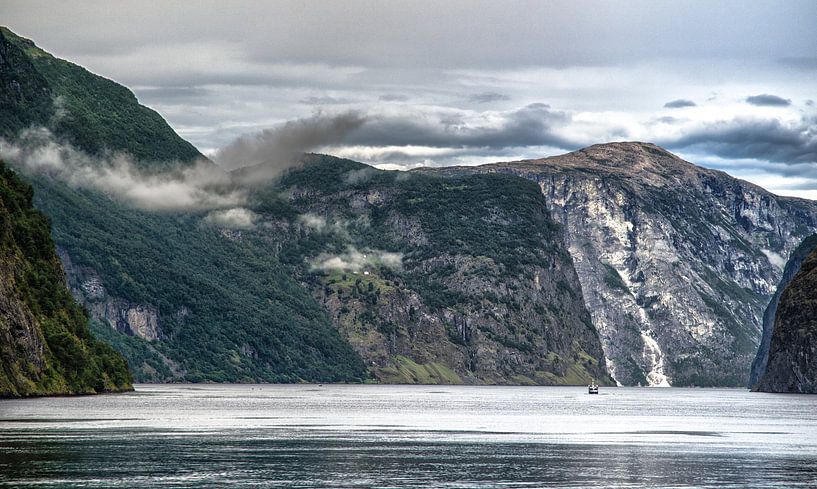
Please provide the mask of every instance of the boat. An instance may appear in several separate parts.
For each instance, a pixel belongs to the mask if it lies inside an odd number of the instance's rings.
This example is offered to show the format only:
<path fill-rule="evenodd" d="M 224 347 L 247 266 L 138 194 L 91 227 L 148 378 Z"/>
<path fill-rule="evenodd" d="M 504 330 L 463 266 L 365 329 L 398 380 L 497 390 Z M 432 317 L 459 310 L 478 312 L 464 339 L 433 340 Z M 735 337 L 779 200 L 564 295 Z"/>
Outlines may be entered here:
<path fill-rule="evenodd" d="M 595 379 L 594 378 L 588 386 L 588 394 L 598 394 L 599 390 L 598 392 L 599 387 L 597 383 L 596 384 Z"/>

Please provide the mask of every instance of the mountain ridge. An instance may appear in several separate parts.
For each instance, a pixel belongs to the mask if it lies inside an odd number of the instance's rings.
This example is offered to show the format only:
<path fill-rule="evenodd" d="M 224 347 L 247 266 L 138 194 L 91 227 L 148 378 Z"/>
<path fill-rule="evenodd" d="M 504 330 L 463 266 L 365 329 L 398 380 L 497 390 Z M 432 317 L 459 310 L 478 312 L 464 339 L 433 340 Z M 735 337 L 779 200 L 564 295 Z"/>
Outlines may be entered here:
<path fill-rule="evenodd" d="M 627 142 L 596 145 L 566 154 L 536 160 L 417 170 L 452 175 L 485 172 L 508 173 L 537 182 L 555 219 L 567 229 L 566 236 L 594 322 L 601 335 L 611 371 L 623 384 L 745 385 L 760 334 L 762 313 L 782 274 L 781 265 L 802 239 L 817 229 L 817 204 L 807 200 L 777 196 L 756 185 L 736 179 L 723 172 L 698 167 L 652 144 Z"/>

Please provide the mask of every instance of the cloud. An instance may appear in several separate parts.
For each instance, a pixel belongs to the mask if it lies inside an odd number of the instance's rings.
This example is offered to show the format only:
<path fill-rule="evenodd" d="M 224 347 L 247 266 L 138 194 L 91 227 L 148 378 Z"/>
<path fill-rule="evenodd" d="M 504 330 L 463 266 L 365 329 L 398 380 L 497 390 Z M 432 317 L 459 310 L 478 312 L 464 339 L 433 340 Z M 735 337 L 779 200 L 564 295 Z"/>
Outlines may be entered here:
<path fill-rule="evenodd" d="M 284 171 L 296 165 L 301 154 L 326 145 L 340 143 L 352 132 L 362 126 L 366 119 L 358 112 L 347 112 L 338 115 L 330 116 L 316 115 L 309 118 L 293 120 L 272 129 L 266 129 L 253 135 L 240 137 L 214 154 L 213 159 L 221 166 L 228 169 L 245 169 L 236 176 L 246 183 L 264 182 L 279 175 Z"/>
<path fill-rule="evenodd" d="M 469 99 L 471 102 L 482 103 L 488 103 L 498 101 L 505 101 L 510 100 L 510 96 L 496 92 L 487 91 L 487 92 L 478 93 L 470 96 Z"/>
<path fill-rule="evenodd" d="M 344 98 L 339 98 L 328 96 L 309 96 L 299 100 L 299 103 L 307 105 L 333 105 L 348 104 L 352 100 Z"/>
<path fill-rule="evenodd" d="M 225 172 L 206 160 L 198 161 L 191 165 L 177 165 L 162 173 L 158 173 L 141 170 L 151 165 L 138 165 L 126 154 L 118 153 L 103 157 L 93 157 L 69 145 L 58 142 L 47 129 L 32 129 L 22 132 L 14 144 L 0 139 L 0 157 L 9 161 L 24 172 L 47 175 L 58 178 L 75 187 L 97 190 L 125 203 L 142 209 L 159 211 L 205 209 L 232 207 L 243 203 L 246 199 L 245 191 L 234 186 Z"/>
<path fill-rule="evenodd" d="M 729 120 L 701 123 L 694 128 L 687 131 L 679 137 L 658 142 L 670 149 L 692 149 L 701 154 L 709 154 L 731 159 L 744 158 L 791 164 L 810 164 L 817 163 L 817 117 L 812 116 L 793 121 L 784 121 L 775 118 L 767 119 L 740 117 Z"/>
<path fill-rule="evenodd" d="M 301 223 L 305 226 L 316 230 L 320 232 L 327 228 L 327 222 L 325 217 L 310 213 L 306 213 L 298 216 L 297 221 Z"/>
<path fill-rule="evenodd" d="M 362 168 L 355 170 L 351 170 L 344 174 L 343 180 L 346 184 L 353 185 L 357 185 L 369 181 L 376 172 L 376 170 L 369 168 Z"/>
<path fill-rule="evenodd" d="M 547 104 L 535 103 L 511 111 L 480 113 L 466 119 L 451 119 L 449 114 L 372 114 L 366 117 L 365 122 L 347 138 L 346 143 L 365 146 L 422 146 L 435 148 L 498 148 L 545 145 L 566 148 L 576 147 L 575 143 L 559 133 L 557 129 L 570 121 L 570 114 L 553 110 Z"/>
<path fill-rule="evenodd" d="M 203 219 L 203 222 L 222 228 L 233 229 L 251 229 L 255 227 L 255 223 L 259 216 L 247 208 L 238 207 L 231 209 L 212 211 Z"/>
<path fill-rule="evenodd" d="M 767 94 L 759 94 L 761 95 L 750 96 L 746 98 L 746 102 L 752 105 L 759 106 L 772 106 L 785 107 L 791 105 L 791 100 L 780 97 L 775 95 Z"/>
<path fill-rule="evenodd" d="M 665 108 L 678 108 L 693 107 L 697 106 L 696 102 L 686 99 L 678 99 L 667 102 L 664 105 Z"/>
<path fill-rule="evenodd" d="M 157 87 L 151 86 L 134 87 L 134 91 L 138 96 L 139 100 L 143 102 L 154 102 L 175 103 L 188 104 L 195 99 L 203 99 L 212 95 L 212 90 L 199 86 L 161 86 Z"/>
<path fill-rule="evenodd" d="M 384 94 L 379 97 L 380 102 L 381 101 L 394 101 L 403 102 L 408 100 L 408 97 L 406 95 L 396 94 Z"/>
<path fill-rule="evenodd" d="M 786 266 L 787 260 L 780 255 L 770 250 L 766 249 L 762 249 L 762 251 L 772 265 L 782 270 Z"/>
<path fill-rule="evenodd" d="M 322 253 L 315 258 L 308 261 L 311 270 L 316 271 L 332 271 L 334 270 L 358 272 L 367 268 L 375 268 L 384 267 L 394 269 L 398 269 L 402 268 L 402 261 L 403 257 L 402 253 L 396 253 L 373 249 L 365 249 L 361 251 L 352 246 L 348 246 L 346 252 L 339 254 Z"/>

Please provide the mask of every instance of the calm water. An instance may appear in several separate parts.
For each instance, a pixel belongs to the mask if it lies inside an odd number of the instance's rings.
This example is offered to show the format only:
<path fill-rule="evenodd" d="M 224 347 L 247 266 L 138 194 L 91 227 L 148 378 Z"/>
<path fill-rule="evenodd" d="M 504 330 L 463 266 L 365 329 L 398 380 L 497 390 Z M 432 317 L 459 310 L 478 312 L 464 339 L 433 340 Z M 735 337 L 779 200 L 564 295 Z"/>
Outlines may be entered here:
<path fill-rule="evenodd" d="M 603 388 L 600 396 L 588 396 L 584 388 L 390 386 L 170 386 L 142 385 L 132 394 L 87 397 L 0 401 L 0 487 L 256 487 L 359 487 L 486 488 L 583 487 L 648 488 L 817 487 L 817 396 L 753 394 L 740 390 Z"/>

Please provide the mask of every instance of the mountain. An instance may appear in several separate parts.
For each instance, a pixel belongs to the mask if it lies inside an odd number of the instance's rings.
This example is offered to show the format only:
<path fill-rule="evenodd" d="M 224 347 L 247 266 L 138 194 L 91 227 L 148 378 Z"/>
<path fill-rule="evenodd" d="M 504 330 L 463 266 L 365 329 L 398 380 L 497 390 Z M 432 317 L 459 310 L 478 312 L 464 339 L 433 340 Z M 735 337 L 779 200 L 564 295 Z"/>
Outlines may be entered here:
<path fill-rule="evenodd" d="M 244 240 L 258 239 L 279 243 L 283 254 L 298 269 L 300 279 L 326 308 L 335 326 L 353 346 L 379 381 L 404 383 L 585 384 L 594 378 L 609 383 L 600 342 L 584 304 L 581 289 L 560 226 L 551 220 L 544 199 L 536 185 L 514 177 L 499 175 L 473 175 L 450 179 L 427 175 L 381 171 L 353 161 L 314 155 L 302 169 L 292 171 L 276 184 L 276 190 L 299 213 L 293 222 L 263 211 L 255 229 L 244 234 Z"/>
<path fill-rule="evenodd" d="M 112 81 L 96 75 L 77 65 L 54 57 L 36 46 L 32 41 L 18 36 L 6 27 L 0 27 L 0 86 L 4 87 L 0 95 L 0 137 L 15 138 L 23 128 L 46 127 L 63 140 L 93 155 L 122 151 L 132 155 L 137 162 L 149 162 L 154 168 L 164 162 L 190 162 L 203 157 L 196 148 L 176 134 L 158 113 L 140 104 L 130 90 Z"/>
<path fill-rule="evenodd" d="M 611 375 L 624 385 L 650 385 L 745 386 L 761 334 L 762 314 L 782 275 L 784 262 L 801 241 L 817 229 L 817 203 L 800 199 L 780 197 L 724 173 L 695 166 L 654 145 L 643 143 L 609 143 L 550 158 L 470 167 L 434 170 L 443 174 L 506 173 L 532 180 L 539 185 L 554 219 L 562 224 L 587 304 L 600 335 Z"/>
<path fill-rule="evenodd" d="M 203 213 L 142 212 L 119 202 L 101 192 L 77 187 L 49 175 L 27 174 L 35 189 L 35 204 L 52 219 L 54 237 L 64 262 L 71 289 L 92 315 L 92 332 L 114 345 L 128 359 L 137 381 L 360 381 L 368 375 L 362 361 L 336 331 L 317 302 L 290 275 L 290 271 L 265 249 L 239 246 L 224 237 L 219 229 L 201 225 Z M 58 141 L 91 155 L 127 154 L 145 170 L 157 172 L 200 163 L 204 158 L 194 147 L 179 137 L 155 111 L 140 105 L 131 91 L 69 62 L 57 59 L 5 28 L 0 31 L 0 82 L 17 90 L 0 109 L 0 125 L 6 138 L 13 140 L 31 128 L 45 127 Z"/>
<path fill-rule="evenodd" d="M 313 155 L 277 183 L 245 189 L 250 195 L 245 209 L 149 212 L 136 209 L 104 192 L 70 184 L 52 175 L 33 172 L 27 175 L 35 187 L 35 204 L 53 219 L 53 233 L 74 295 L 91 313 L 93 332 L 124 353 L 139 381 L 343 382 L 376 379 L 387 382 L 434 383 L 584 383 L 593 377 L 608 384 L 601 345 L 592 324 L 559 226 L 552 221 L 536 185 L 508 176 L 478 175 L 456 180 L 375 170 L 359 163 Z M 31 127 L 45 127 L 62 145 L 100 156 L 123 152 L 137 158 L 139 167 L 152 173 L 208 163 L 149 109 L 142 107 L 127 89 L 45 53 L 29 41 L 2 30 L 2 83 L 21 90 L 0 113 L 6 139 L 16 140 Z M 239 227 L 213 218 L 231 212 L 253 217 Z"/>
<path fill-rule="evenodd" d="M 762 313 L 782 276 L 784 262 L 805 237 L 817 230 L 817 206 L 811 201 L 780 197 L 720 172 L 697 167 L 656 146 L 643 143 L 609 143 L 546 159 L 401 173 L 383 172 L 346 160 L 312 155 L 277 182 L 247 188 L 243 208 L 152 212 L 138 210 L 110 195 L 42 174 L 28 175 L 35 187 L 35 204 L 49 215 L 71 289 L 91 314 L 93 331 L 126 355 L 139 381 L 349 381 L 515 383 L 581 383 L 594 376 L 606 382 L 605 368 L 620 384 L 743 386 L 760 341 Z M 92 155 L 131 154 L 143 170 L 155 173 L 202 165 L 220 172 L 123 87 L 46 53 L 5 29 L 0 32 L 0 82 L 8 88 L 0 114 L 0 125 L 6 138 L 15 139 L 31 127 L 45 127 L 62 143 Z M 223 216 L 243 219 L 239 226 Z"/>
<path fill-rule="evenodd" d="M 817 394 L 817 292 L 817 250 L 813 249 L 802 262 L 793 278 L 783 291 L 777 305 L 773 331 L 770 342 L 766 367 L 754 389 L 763 392 L 804 393 Z"/>
<path fill-rule="evenodd" d="M 817 247 L 817 235 L 812 235 L 805 239 L 791 255 L 784 269 L 783 275 L 763 315 L 763 325 L 761 342 L 755 359 L 752 364 L 749 386 L 754 387 L 758 382 L 762 374 L 766 371 L 771 343 L 772 336 L 774 331 L 778 305 L 782 294 L 799 270 L 803 262 Z"/>
<path fill-rule="evenodd" d="M 32 207 L 32 188 L 20 180 L 15 173 L 0 162 L 0 397 L 64 394 L 81 394 L 130 390 L 131 377 L 124 359 L 107 345 L 95 340 L 88 330 L 88 319 L 81 307 L 71 297 L 51 238 L 48 218 Z"/>

